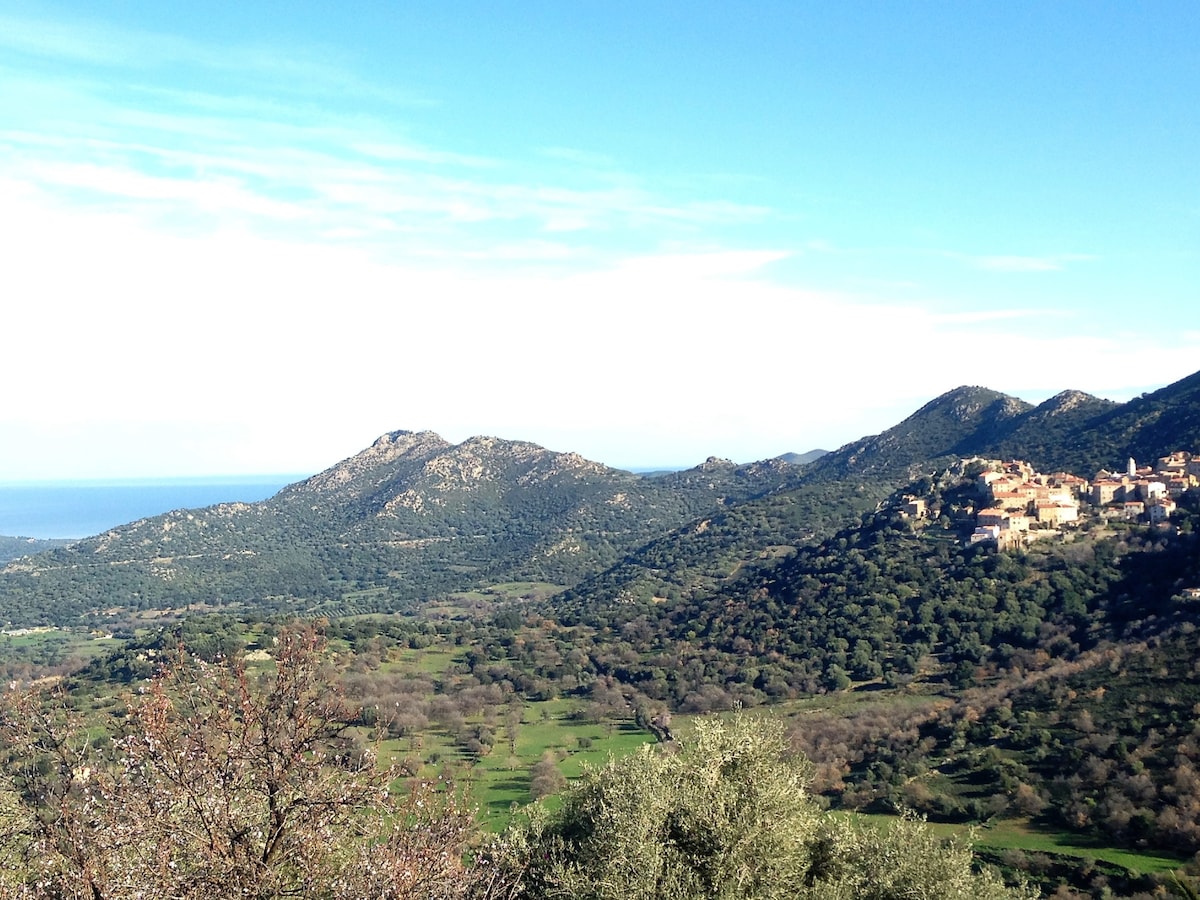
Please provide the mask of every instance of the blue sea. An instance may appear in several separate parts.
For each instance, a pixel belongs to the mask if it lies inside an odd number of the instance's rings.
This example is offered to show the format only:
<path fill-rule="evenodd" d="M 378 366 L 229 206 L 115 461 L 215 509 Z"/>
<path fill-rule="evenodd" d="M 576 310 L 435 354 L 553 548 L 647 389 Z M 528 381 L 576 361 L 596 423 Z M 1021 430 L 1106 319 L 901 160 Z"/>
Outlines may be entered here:
<path fill-rule="evenodd" d="M 302 475 L 259 475 L 177 479 L 58 482 L 32 482 L 16 484 L 0 484 L 0 535 L 48 539 L 55 538 L 75 539 L 99 534 L 116 526 L 174 510 L 199 508 L 225 502 L 255 502 L 272 496 L 283 487 L 307 477 Z"/>

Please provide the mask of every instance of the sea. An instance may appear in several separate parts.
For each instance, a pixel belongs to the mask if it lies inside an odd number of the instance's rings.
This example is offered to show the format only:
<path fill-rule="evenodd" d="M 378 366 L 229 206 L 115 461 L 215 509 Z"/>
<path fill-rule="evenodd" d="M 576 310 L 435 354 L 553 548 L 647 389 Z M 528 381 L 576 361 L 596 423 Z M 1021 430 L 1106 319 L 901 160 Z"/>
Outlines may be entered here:
<path fill-rule="evenodd" d="M 144 479 L 0 483 L 0 535 L 44 539 L 77 539 L 99 534 L 119 525 L 178 509 L 195 509 L 226 502 L 254 502 L 269 498 L 285 486 L 304 479 L 306 475 L 255 475 L 200 477 L 173 479 Z"/>

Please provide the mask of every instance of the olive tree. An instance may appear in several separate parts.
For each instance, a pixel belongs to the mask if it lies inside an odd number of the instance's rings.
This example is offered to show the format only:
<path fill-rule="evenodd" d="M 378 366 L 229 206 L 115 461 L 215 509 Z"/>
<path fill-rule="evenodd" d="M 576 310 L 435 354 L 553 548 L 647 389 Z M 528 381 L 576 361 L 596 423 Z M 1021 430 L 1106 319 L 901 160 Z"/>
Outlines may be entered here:
<path fill-rule="evenodd" d="M 483 859 L 492 872 L 486 896 L 551 900 L 722 900 L 873 898 L 877 900 L 997 900 L 1027 896 L 990 874 L 975 872 L 969 846 L 937 840 L 923 823 L 908 819 L 887 830 L 823 812 L 808 792 L 811 767 L 804 758 L 790 753 L 779 720 L 738 715 L 728 721 L 713 717 L 698 720 L 693 733 L 674 753 L 651 747 L 588 772 L 566 790 L 556 811 L 535 807 L 489 847 Z"/>

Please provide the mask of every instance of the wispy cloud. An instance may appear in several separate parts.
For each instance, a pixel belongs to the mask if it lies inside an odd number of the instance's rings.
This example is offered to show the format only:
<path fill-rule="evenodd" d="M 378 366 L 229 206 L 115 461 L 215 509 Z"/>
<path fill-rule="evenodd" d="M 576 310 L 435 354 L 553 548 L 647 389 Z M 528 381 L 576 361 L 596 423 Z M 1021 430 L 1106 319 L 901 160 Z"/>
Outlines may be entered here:
<path fill-rule="evenodd" d="M 1062 269 L 1062 264 L 1057 259 L 1022 256 L 987 256 L 974 259 L 971 263 L 984 270 L 1004 272 L 1033 272 L 1058 271 Z"/>
<path fill-rule="evenodd" d="M 340 54 L 327 47 L 290 48 L 286 51 L 269 43 L 217 44 L 194 40 L 174 34 L 117 28 L 98 21 L 79 18 L 72 20 L 0 15 L 0 47 L 23 57 L 58 63 L 146 72 L 158 69 L 196 68 L 241 82 L 251 77 L 258 92 L 269 91 L 290 94 L 313 94 L 368 98 L 404 105 L 423 106 L 434 103 L 429 97 L 382 87 L 355 75 L 347 66 L 337 64 Z"/>
<path fill-rule="evenodd" d="M 0 151 L 0 174 L 26 181 L 59 204 L 77 203 L 143 217 L 161 227 L 193 230 L 206 220 L 215 228 L 239 228 L 269 236 L 353 241 L 425 258 L 462 252 L 464 260 L 559 259 L 566 243 L 648 248 L 716 227 L 725 229 L 762 222 L 772 214 L 766 207 L 651 189 L 607 160 L 568 148 L 530 148 L 528 158 L 490 158 L 414 140 L 392 110 L 351 110 L 317 100 L 334 85 L 340 91 L 356 79 L 338 67 L 265 48 L 215 48 L 184 39 L 87 26 L 17 21 L 0 19 L 0 47 L 64 63 L 62 70 L 14 71 L 0 86 Z M 168 60 L 219 70 L 230 79 L 204 91 L 177 85 L 148 71 Z M 120 79 L 96 73 L 96 67 L 124 69 Z M 412 237 L 401 246 L 393 238 L 399 233 Z M 563 164 L 546 170 L 547 157 Z M 275 91 L 276 78 L 288 86 Z M 264 90 L 262 75 L 272 73 Z"/>
<path fill-rule="evenodd" d="M 95 24 L 83 28 L 63 22 L 0 14 L 0 46 L 9 51 L 53 59 L 110 65 L 128 65 L 128 49 L 132 36 Z"/>
<path fill-rule="evenodd" d="M 384 142 L 369 141 L 349 142 L 348 147 L 366 157 L 393 162 L 417 162 L 444 165 L 464 166 L 476 168 L 495 168 L 499 161 L 482 157 L 429 148 L 410 143 Z"/>

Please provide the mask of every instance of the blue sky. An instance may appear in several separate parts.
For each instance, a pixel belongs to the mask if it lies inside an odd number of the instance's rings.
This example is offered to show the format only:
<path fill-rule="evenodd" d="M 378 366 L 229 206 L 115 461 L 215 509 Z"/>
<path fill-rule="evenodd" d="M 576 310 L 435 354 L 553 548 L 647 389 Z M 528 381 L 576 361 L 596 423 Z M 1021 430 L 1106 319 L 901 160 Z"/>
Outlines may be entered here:
<path fill-rule="evenodd" d="M 482 433 L 529 440 L 619 466 L 691 465 L 714 453 L 741 461 L 839 444 L 888 427 L 934 396 L 961 384 L 981 384 L 1036 402 L 1069 387 L 1121 400 L 1200 370 L 1200 323 L 1194 311 L 1200 280 L 1200 9 L 1191 3 L 344 3 L 0 3 L 0 295 L 4 296 L 0 480 L 318 471 L 391 429 L 434 429 L 453 441 Z"/>

